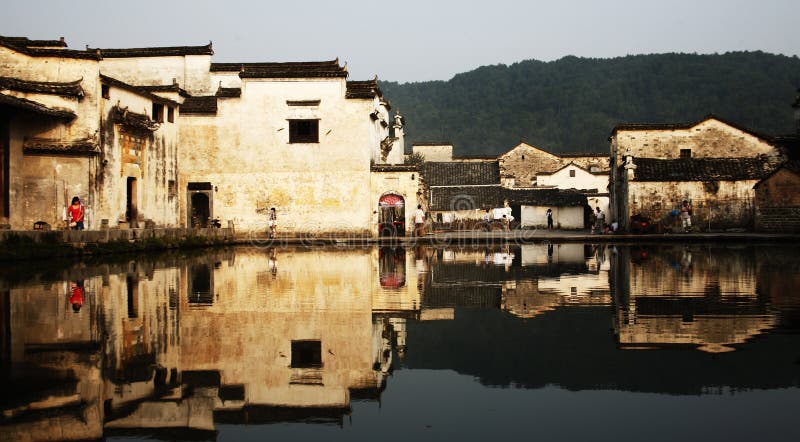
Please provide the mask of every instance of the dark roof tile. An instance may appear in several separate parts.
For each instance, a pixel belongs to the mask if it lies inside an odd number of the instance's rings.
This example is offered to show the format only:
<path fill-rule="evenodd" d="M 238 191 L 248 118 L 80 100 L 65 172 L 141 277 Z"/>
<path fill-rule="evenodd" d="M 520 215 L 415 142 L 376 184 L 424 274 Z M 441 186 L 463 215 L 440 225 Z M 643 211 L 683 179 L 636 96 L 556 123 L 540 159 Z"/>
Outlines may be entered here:
<path fill-rule="evenodd" d="M 241 88 L 226 88 L 220 87 L 215 95 L 220 98 L 237 98 L 241 97 Z"/>
<path fill-rule="evenodd" d="M 215 115 L 217 112 L 217 96 L 195 96 L 186 98 L 180 108 L 181 115 L 183 114 Z"/>
<path fill-rule="evenodd" d="M 90 138 L 86 139 L 70 141 L 66 141 L 47 139 L 33 138 L 24 140 L 23 145 L 23 151 L 27 154 L 51 154 L 74 155 L 98 155 L 100 152 L 99 146 L 95 140 Z"/>
<path fill-rule="evenodd" d="M 351 99 L 372 99 L 376 97 L 382 97 L 382 91 L 380 90 L 376 77 L 376 79 L 364 81 L 347 81 L 346 98 Z"/>
<path fill-rule="evenodd" d="M 0 77 L 0 89 L 7 89 L 22 92 L 30 92 L 55 95 L 80 98 L 84 97 L 84 92 L 81 86 L 82 78 L 72 82 L 50 82 L 32 81 L 8 77 Z"/>
<path fill-rule="evenodd" d="M 512 205 L 547 206 L 559 207 L 572 206 L 584 206 L 587 202 L 586 196 L 576 191 L 556 189 L 509 189 L 498 185 L 489 186 L 431 187 L 430 191 L 431 199 L 429 203 L 429 210 L 438 211 L 446 211 L 484 209 L 503 206 L 504 201 L 508 201 Z"/>
<path fill-rule="evenodd" d="M 162 47 L 126 48 L 87 48 L 87 51 L 93 51 L 99 53 L 102 58 L 120 58 L 143 57 L 157 57 L 176 56 L 199 55 L 213 55 L 212 43 L 202 46 L 184 46 Z"/>
<path fill-rule="evenodd" d="M 423 166 L 423 175 L 427 186 L 480 185 L 500 184 L 500 173 L 498 161 L 487 161 L 485 162 L 426 162 Z"/>
<path fill-rule="evenodd" d="M 142 131 L 147 131 L 152 132 L 156 130 L 160 127 L 160 123 L 153 120 L 147 115 L 129 111 L 127 107 L 123 108 L 119 106 L 113 106 L 110 115 L 111 119 L 116 123 L 121 124 L 131 129 Z"/>
<path fill-rule="evenodd" d="M 73 119 L 77 116 L 75 113 L 69 110 L 52 108 L 40 103 L 31 100 L 0 94 L 0 107 L 6 106 L 40 115 L 63 119 L 68 121 Z"/>
<path fill-rule="evenodd" d="M 174 106 L 179 104 L 172 100 L 156 95 L 148 90 L 149 86 L 142 87 L 129 84 L 103 74 L 100 74 L 101 81 L 105 84 L 120 88 L 147 98 L 154 102 L 164 104 L 172 105 Z"/>
<path fill-rule="evenodd" d="M 636 181 L 666 182 L 685 181 L 728 181 L 761 179 L 775 168 L 765 156 L 756 158 L 695 158 L 671 159 L 634 158 L 633 162 L 636 166 L 634 175 Z"/>
<path fill-rule="evenodd" d="M 334 60 L 317 62 L 274 62 L 252 63 L 212 63 L 210 68 L 211 72 L 238 72 L 240 78 L 346 78 L 348 74 L 346 68 L 339 65 L 338 59 Z"/>
<path fill-rule="evenodd" d="M 614 136 L 619 131 L 634 131 L 657 130 L 685 130 L 690 129 L 708 120 L 713 119 L 744 132 L 767 141 L 771 141 L 773 137 L 759 133 L 753 130 L 711 114 L 703 118 L 694 122 L 674 123 L 623 123 L 619 124 L 613 128 L 610 136 Z"/>
<path fill-rule="evenodd" d="M 0 36 L 0 45 L 30 56 L 39 57 L 53 57 L 83 59 L 100 60 L 100 55 L 95 51 L 81 51 L 65 49 L 66 44 L 60 41 L 48 40 L 33 40 L 23 37 L 8 37 Z"/>
<path fill-rule="evenodd" d="M 160 85 L 134 86 L 137 88 L 145 91 L 152 92 L 167 92 L 176 93 L 183 97 L 187 97 L 190 95 L 184 89 L 180 88 L 178 84 L 172 84 L 168 85 Z"/>

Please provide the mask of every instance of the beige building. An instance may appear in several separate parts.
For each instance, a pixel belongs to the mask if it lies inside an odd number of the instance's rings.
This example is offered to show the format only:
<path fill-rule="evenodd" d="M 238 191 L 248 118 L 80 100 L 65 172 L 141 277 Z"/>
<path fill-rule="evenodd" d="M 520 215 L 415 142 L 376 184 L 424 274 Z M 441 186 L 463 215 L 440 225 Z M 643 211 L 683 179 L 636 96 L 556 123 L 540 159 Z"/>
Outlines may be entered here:
<path fill-rule="evenodd" d="M 245 230 L 266 231 L 270 208 L 276 209 L 280 234 L 342 234 L 377 235 L 381 197 L 391 194 L 400 198 L 406 206 L 417 204 L 416 169 L 404 166 L 403 118 L 388 116 L 391 108 L 377 85 L 377 80 L 347 81 L 348 71 L 338 61 L 274 63 L 212 63 L 212 46 L 69 50 L 63 41 L 36 41 L 23 38 L 0 37 L 0 143 L 3 172 L 0 176 L 2 222 L 13 229 L 29 229 L 39 220 L 54 226 L 60 224 L 65 207 L 74 194 L 82 198 L 88 209 L 88 227 L 137 225 L 205 227 L 213 218 Z"/>
<path fill-rule="evenodd" d="M 771 171 L 782 159 L 782 154 L 766 137 L 715 117 L 711 116 L 697 122 L 682 124 L 626 124 L 615 127 L 610 136 L 611 156 L 611 179 L 610 186 L 612 202 L 611 219 L 619 221 L 621 229 L 627 228 L 631 215 L 639 214 L 661 222 L 665 228 L 672 228 L 677 221 L 670 213 L 678 208 L 683 200 L 687 200 L 693 205 L 693 225 L 702 229 L 749 228 L 753 227 L 754 201 L 754 185 Z"/>

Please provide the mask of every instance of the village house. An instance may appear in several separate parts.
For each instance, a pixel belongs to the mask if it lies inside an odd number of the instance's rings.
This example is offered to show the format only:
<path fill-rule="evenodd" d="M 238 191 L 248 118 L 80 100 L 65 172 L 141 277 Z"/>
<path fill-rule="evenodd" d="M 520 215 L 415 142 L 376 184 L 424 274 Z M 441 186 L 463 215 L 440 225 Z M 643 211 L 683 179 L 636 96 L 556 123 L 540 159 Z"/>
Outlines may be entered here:
<path fill-rule="evenodd" d="M 587 153 L 569 153 L 555 154 L 521 141 L 517 146 L 498 157 L 502 182 L 505 187 L 525 189 L 529 188 L 574 190 L 586 196 L 588 204 L 593 210 L 598 207 L 606 213 L 608 212 L 609 202 L 608 186 L 609 158 L 607 154 Z"/>
<path fill-rule="evenodd" d="M 693 205 L 693 223 L 696 229 L 752 228 L 754 220 L 754 185 L 772 171 L 783 159 L 783 154 L 768 137 L 713 116 L 709 116 L 699 121 L 685 124 L 622 124 L 615 127 L 610 135 L 611 163 L 610 187 L 612 203 L 611 220 L 619 221 L 621 229 L 627 229 L 632 215 L 642 215 L 660 223 L 666 229 L 674 228 L 678 222 L 674 213 L 685 199 Z"/>
<path fill-rule="evenodd" d="M 391 199 L 394 208 L 417 205 L 417 170 L 403 164 L 403 118 L 389 116 L 390 106 L 377 85 L 377 80 L 348 81 L 347 69 L 337 61 L 273 63 L 212 63 L 212 46 L 69 50 L 64 42 L 2 37 L 0 43 L 0 124 L 2 222 L 12 229 L 29 229 L 37 221 L 58 226 L 73 194 L 81 197 L 88 209 L 87 227 L 168 226 L 207 227 L 213 219 L 245 230 L 266 231 L 271 207 L 276 209 L 280 234 L 343 234 L 376 235 L 382 204 Z M 412 212 L 398 210 L 398 225 L 408 225 Z"/>

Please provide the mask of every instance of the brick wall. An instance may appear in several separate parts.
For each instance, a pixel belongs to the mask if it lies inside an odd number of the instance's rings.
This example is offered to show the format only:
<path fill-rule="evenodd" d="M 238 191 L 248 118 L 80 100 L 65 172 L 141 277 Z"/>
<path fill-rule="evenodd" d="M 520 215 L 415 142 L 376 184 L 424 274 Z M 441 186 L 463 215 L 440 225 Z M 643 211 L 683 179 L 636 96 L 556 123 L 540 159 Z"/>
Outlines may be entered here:
<path fill-rule="evenodd" d="M 756 209 L 755 222 L 756 231 L 768 233 L 787 232 L 800 232 L 800 207 L 760 207 Z"/>

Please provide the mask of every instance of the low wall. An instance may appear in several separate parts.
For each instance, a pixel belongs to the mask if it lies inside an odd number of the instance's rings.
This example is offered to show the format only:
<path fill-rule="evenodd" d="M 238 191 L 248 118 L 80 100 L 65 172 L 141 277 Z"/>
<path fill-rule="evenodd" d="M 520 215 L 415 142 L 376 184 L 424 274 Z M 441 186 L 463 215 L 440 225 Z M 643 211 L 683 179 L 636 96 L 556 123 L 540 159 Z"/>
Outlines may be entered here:
<path fill-rule="evenodd" d="M 757 207 L 755 217 L 755 227 L 757 232 L 774 233 L 781 233 L 800 232 L 800 207 Z"/>
<path fill-rule="evenodd" d="M 14 236 L 30 238 L 37 242 L 60 242 L 73 244 L 92 243 L 104 243 L 112 241 L 129 240 L 141 240 L 153 238 L 172 239 L 178 240 L 183 238 L 196 237 L 225 240 L 234 240 L 234 228 L 202 228 L 198 229 L 180 228 L 136 228 L 132 229 L 86 230 L 81 231 L 67 230 L 0 230 L 0 242 L 10 236 Z"/>

